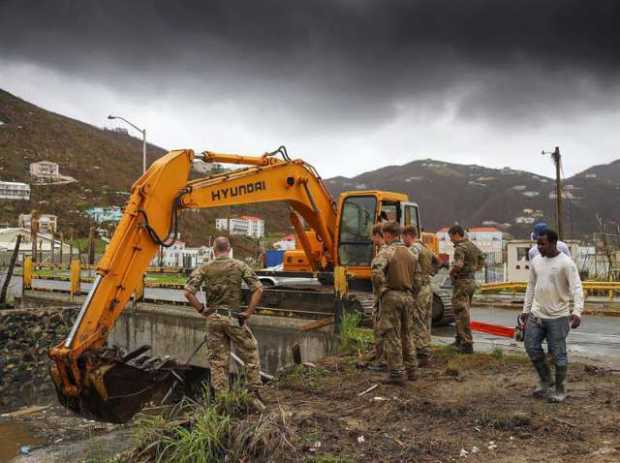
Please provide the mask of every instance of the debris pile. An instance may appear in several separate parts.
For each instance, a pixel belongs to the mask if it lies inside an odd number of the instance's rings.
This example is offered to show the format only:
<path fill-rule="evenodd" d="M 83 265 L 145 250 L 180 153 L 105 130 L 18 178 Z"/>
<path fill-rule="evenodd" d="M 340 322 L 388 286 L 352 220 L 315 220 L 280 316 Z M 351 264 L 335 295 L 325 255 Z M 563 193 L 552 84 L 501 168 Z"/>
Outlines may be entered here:
<path fill-rule="evenodd" d="M 0 311 L 0 410 L 9 408 L 13 409 L 24 404 L 30 404 L 49 397 L 53 392 L 53 387 L 48 372 L 50 361 L 47 355 L 48 349 L 62 340 L 68 333 L 77 314 L 77 309 L 70 307 L 52 307 L 54 308 L 8 310 Z"/>

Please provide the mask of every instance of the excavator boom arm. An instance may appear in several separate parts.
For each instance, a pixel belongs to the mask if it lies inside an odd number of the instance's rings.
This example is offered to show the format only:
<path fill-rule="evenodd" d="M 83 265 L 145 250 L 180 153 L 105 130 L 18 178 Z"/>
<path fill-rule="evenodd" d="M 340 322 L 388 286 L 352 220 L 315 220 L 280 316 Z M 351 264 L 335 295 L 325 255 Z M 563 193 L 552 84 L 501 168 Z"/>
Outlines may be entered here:
<path fill-rule="evenodd" d="M 333 262 L 335 251 L 336 205 L 323 183 L 310 166 L 301 161 L 271 163 L 267 166 L 253 167 L 222 174 L 188 183 L 188 193 L 181 199 L 182 206 L 186 208 L 205 208 L 279 201 L 287 202 L 294 211 L 301 215 L 307 224 L 316 231 L 323 244 L 324 251 L 328 257 L 329 262 Z"/>
<path fill-rule="evenodd" d="M 312 167 L 299 160 L 291 161 L 284 150 L 284 160 L 275 159 L 272 152 L 259 157 L 205 153 L 202 158 L 207 162 L 224 162 L 252 165 L 247 168 L 187 182 L 194 156 L 190 149 L 171 152 L 156 161 L 142 177 L 133 185 L 130 198 L 114 235 L 97 267 L 97 277 L 68 336 L 62 343 L 50 350 L 50 356 L 54 363 L 51 373 L 60 397 L 67 399 L 97 396 L 96 410 L 105 410 L 106 388 L 101 379 L 109 370 L 109 365 L 100 368 L 95 352 L 104 346 L 109 332 L 127 304 L 159 246 L 169 246 L 175 241 L 177 213 L 181 208 L 205 208 L 275 201 L 284 201 L 315 230 L 323 244 L 323 257 L 309 256 L 319 268 L 332 262 L 335 252 L 336 206 L 325 186 Z M 88 405 L 80 408 L 95 408 Z"/>

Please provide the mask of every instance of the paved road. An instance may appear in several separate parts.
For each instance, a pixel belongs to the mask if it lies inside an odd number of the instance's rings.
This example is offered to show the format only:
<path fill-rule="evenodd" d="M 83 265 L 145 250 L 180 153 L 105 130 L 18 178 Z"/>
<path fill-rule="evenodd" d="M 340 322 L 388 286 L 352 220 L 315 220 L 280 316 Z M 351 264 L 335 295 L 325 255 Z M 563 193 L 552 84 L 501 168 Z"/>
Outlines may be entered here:
<path fill-rule="evenodd" d="M 579 328 L 570 332 L 568 339 L 568 353 L 577 357 L 595 360 L 616 367 L 620 367 L 620 317 L 590 316 L 585 315 Z M 505 326 L 514 327 L 519 311 L 486 307 L 482 308 L 473 308 L 472 313 L 472 320 L 491 323 Z M 498 337 L 481 333 L 475 333 L 475 342 L 487 348 L 499 347 L 507 349 L 522 350 L 523 344 L 510 339 Z M 453 336 L 453 327 L 446 327 L 435 330 L 435 334 L 439 336 L 441 341 L 446 342 L 444 337 Z"/>
<path fill-rule="evenodd" d="M 589 316 L 585 315 L 581 328 L 571 331 L 568 340 L 569 353 L 575 356 L 588 358 L 620 368 L 620 318 L 599 316 Z M 472 312 L 472 319 L 479 321 L 514 327 L 518 311 L 514 310 L 486 307 L 482 308 L 474 308 Z M 476 342 L 480 348 L 491 349 L 495 347 L 511 350 L 522 350 L 522 343 L 517 343 L 513 340 L 480 333 L 475 334 Z M 178 301 L 185 301 L 181 290 L 152 288 L 145 288 L 145 295 L 147 299 Z M 48 280 L 33 280 L 34 289 L 39 288 L 67 290 L 69 286 L 68 282 Z M 434 331 L 437 341 L 445 343 L 450 342 L 454 332 L 452 327 L 442 327 Z M 90 290 L 91 283 L 82 283 L 82 291 Z"/>

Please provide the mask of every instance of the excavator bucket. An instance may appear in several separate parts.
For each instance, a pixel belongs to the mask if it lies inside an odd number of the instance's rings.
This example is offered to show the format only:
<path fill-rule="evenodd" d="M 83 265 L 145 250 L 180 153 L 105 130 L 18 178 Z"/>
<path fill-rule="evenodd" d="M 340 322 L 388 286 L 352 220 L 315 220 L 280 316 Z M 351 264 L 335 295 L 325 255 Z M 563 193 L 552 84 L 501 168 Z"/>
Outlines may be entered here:
<path fill-rule="evenodd" d="M 185 397 L 198 398 L 210 381 L 210 371 L 205 368 L 178 364 L 174 359 L 151 357 L 145 354 L 149 347 L 145 346 L 125 355 L 117 348 L 108 348 L 89 353 L 84 363 L 94 366 L 86 370 L 82 388 L 77 397 L 68 396 L 64 393 L 62 387 L 56 380 L 57 376 L 52 368 L 52 374 L 60 403 L 77 414 L 89 419 L 114 423 L 126 423 L 148 403 L 174 403 Z"/>

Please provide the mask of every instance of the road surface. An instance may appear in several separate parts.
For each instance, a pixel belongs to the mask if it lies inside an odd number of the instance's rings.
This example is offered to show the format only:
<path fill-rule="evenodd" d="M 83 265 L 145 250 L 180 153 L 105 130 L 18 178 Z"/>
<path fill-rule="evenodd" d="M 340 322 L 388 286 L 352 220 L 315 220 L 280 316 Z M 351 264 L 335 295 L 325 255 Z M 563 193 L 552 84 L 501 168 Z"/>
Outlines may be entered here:
<path fill-rule="evenodd" d="M 615 317 L 595 316 L 583 316 L 581 327 L 576 330 L 572 330 L 568 338 L 568 352 L 576 357 L 590 359 L 615 367 L 620 367 L 620 318 Z M 472 320 L 491 323 L 509 327 L 515 327 L 518 310 L 503 309 L 490 307 L 473 308 L 472 315 Z M 523 344 L 507 338 L 503 338 L 481 333 L 475 333 L 475 341 L 478 349 L 491 349 L 498 347 L 508 350 L 523 350 Z M 145 298 L 166 301 L 174 301 L 181 302 L 185 300 L 181 290 L 158 288 L 145 288 Z M 34 279 L 33 288 L 64 290 L 68 290 L 69 286 L 68 282 L 50 280 L 40 280 Z M 434 329 L 434 337 L 438 343 L 449 343 L 454 335 L 454 328 L 450 326 Z M 82 283 L 82 291 L 89 291 L 91 283 Z M 19 277 L 15 277 L 12 286 L 21 282 Z"/>

